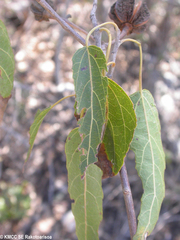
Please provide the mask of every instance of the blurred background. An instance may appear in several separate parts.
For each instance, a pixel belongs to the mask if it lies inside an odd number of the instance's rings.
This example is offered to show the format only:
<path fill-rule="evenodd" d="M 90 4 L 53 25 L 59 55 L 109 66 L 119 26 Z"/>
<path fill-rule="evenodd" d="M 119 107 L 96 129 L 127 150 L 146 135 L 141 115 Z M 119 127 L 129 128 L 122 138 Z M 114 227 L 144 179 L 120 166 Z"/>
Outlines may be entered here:
<path fill-rule="evenodd" d="M 25 0 L 5 0 L 0 2 L 0 18 L 6 25 L 15 57 L 16 67 L 13 92 L 4 116 L 4 122 L 0 131 L 0 234 L 13 234 L 52 235 L 54 240 L 76 240 L 74 219 L 71 210 L 71 203 L 68 192 L 66 161 L 64 146 L 68 134 L 76 125 L 73 109 L 74 99 L 70 98 L 55 107 L 45 118 L 36 139 L 32 154 L 23 171 L 23 167 L 29 145 L 29 137 L 28 132 L 38 109 L 42 110 L 63 97 L 73 93 L 72 64 L 72 56 L 81 45 L 60 27 L 54 20 L 39 22 L 35 20 L 30 8 L 31 1 Z M 152 234 L 147 240 L 180 240 L 180 43 L 180 0 L 146 0 L 147 4 L 150 10 L 151 16 L 146 32 L 140 35 L 131 35 L 131 37 L 140 41 L 143 49 L 143 87 L 151 91 L 155 99 L 161 123 L 163 144 L 166 156 L 166 170 L 165 174 L 166 188 L 166 195 L 161 210 L 160 217 Z M 104 201 L 103 203 L 104 215 L 99 231 L 100 240 L 129 240 L 130 238 L 122 190 L 119 176 L 103 180 Z M 132 43 L 124 43 L 119 49 L 113 79 L 123 87 L 126 92 L 130 94 L 138 90 L 139 52 L 138 47 Z M 56 10 L 61 16 L 72 15 L 70 20 L 87 31 L 93 27 L 89 18 L 92 5 L 92 1 L 53 0 Z M 129 152 L 126 158 L 126 164 L 133 196 L 136 213 L 138 215 L 140 207 L 140 199 L 143 192 L 141 182 L 135 169 L 134 154 Z M 98 0 L 97 16 L 99 23 L 109 21 L 108 12 L 114 1 L 106 0 Z"/>

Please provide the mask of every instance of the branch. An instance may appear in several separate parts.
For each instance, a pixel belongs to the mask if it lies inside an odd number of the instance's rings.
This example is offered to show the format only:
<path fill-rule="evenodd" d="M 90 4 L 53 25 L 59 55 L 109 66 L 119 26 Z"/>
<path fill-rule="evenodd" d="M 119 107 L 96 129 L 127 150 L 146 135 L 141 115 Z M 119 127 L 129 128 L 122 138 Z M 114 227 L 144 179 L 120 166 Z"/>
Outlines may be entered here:
<path fill-rule="evenodd" d="M 110 55 L 110 61 L 115 62 L 118 50 L 119 47 L 121 43 L 119 39 L 120 39 L 120 31 L 118 31 L 116 35 L 115 41 L 113 47 L 112 51 Z M 112 78 L 113 73 L 114 71 L 114 67 L 111 65 L 110 64 L 109 70 L 107 74 L 108 77 L 111 78 Z"/>
<path fill-rule="evenodd" d="M 83 29 L 72 22 L 67 19 L 63 18 L 64 21 L 70 26 L 74 29 L 75 29 L 80 32 L 87 36 L 88 34 L 88 32 L 87 32 Z M 90 36 L 90 39 L 93 41 L 95 41 L 95 38 L 92 36 Z"/>
<path fill-rule="evenodd" d="M 69 26 L 67 22 L 57 14 L 55 10 L 44 0 L 35 0 L 48 12 L 49 12 L 52 17 L 61 25 L 63 29 L 70 33 L 74 38 L 84 46 L 85 46 L 85 41 L 73 28 Z"/>
<path fill-rule="evenodd" d="M 61 79 L 61 75 L 60 71 L 61 67 L 61 62 L 59 58 L 59 56 L 61 49 L 63 41 L 64 35 L 65 32 L 63 28 L 60 27 L 59 32 L 59 36 L 56 47 L 55 56 L 55 67 L 54 76 L 57 86 L 60 83 Z M 66 1 L 65 5 L 65 9 L 62 15 L 64 16 L 62 17 L 65 17 L 67 13 L 67 11 L 69 4 L 70 0 Z"/>
<path fill-rule="evenodd" d="M 97 0 L 93 0 L 93 7 L 91 11 L 90 18 L 92 22 L 94 28 L 95 27 L 98 25 L 96 16 L 97 4 Z M 98 29 L 94 31 L 94 37 L 96 42 L 96 46 L 100 47 L 101 49 L 101 31 L 100 33 L 99 29 Z"/>
<path fill-rule="evenodd" d="M 132 197 L 131 189 L 129 183 L 127 172 L 126 168 L 125 163 L 124 163 L 119 173 L 120 173 L 120 175 L 122 186 L 123 192 L 126 208 L 127 215 L 128 217 L 128 221 L 130 232 L 131 239 L 133 239 L 134 234 L 135 235 L 137 227 L 136 222 L 136 218 L 134 209 L 134 205 Z"/>

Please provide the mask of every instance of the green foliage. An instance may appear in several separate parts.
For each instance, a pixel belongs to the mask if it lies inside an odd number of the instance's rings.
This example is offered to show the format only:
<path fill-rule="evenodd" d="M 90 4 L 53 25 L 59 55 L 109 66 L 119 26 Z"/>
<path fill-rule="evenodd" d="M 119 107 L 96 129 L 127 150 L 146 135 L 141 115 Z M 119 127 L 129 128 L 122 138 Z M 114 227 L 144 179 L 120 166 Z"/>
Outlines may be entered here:
<path fill-rule="evenodd" d="M 78 127 L 77 129 L 72 130 L 68 136 L 66 141 L 65 150 L 67 159 L 68 181 L 68 188 L 71 199 L 75 201 L 72 204 L 72 211 L 75 217 L 76 225 L 76 233 L 78 237 L 78 240 L 95 240 L 99 239 L 98 236 L 98 229 L 100 222 L 102 219 L 102 201 L 103 195 L 101 182 L 102 172 L 96 165 L 92 164 L 88 166 L 84 174 L 83 179 L 81 179 L 81 172 L 79 166 L 81 162 L 81 153 L 78 149 L 81 142 L 81 138 L 78 131 Z"/>
<path fill-rule="evenodd" d="M 131 149 L 134 151 L 136 159 L 136 168 L 141 179 L 143 184 L 144 193 L 141 200 L 142 201 L 140 214 L 138 218 L 138 227 L 137 232 L 133 240 L 141 240 L 145 239 L 145 234 L 150 235 L 158 219 L 161 206 L 165 193 L 164 177 L 165 161 L 165 157 L 162 145 L 161 138 L 160 124 L 159 122 L 158 113 L 152 96 L 149 91 L 143 89 L 142 93 L 138 92 L 130 96 L 133 102 L 137 118 L 137 126 L 135 131 L 133 140 L 131 144 Z"/>
<path fill-rule="evenodd" d="M 106 128 L 103 140 L 108 158 L 112 162 L 113 166 L 112 172 L 116 175 L 122 167 L 124 158 L 129 148 L 130 143 L 133 137 L 134 130 L 136 126 L 136 118 L 132 102 L 128 96 L 122 88 L 109 78 L 108 93 L 108 119 Z"/>
<path fill-rule="evenodd" d="M 30 145 L 27 155 L 26 162 L 29 159 L 34 143 L 36 136 L 38 132 L 40 126 L 44 118 L 51 109 L 51 106 L 43 110 L 42 111 L 38 110 L 35 116 L 35 118 L 33 124 L 31 125 L 29 133 L 30 135 L 29 143 Z"/>
<path fill-rule="evenodd" d="M 23 218 L 26 214 L 26 212 L 30 207 L 30 199 L 28 195 L 23 193 L 24 192 L 24 188 L 22 185 L 10 186 L 3 182 L 1 182 L 0 185 L 1 190 L 0 203 L 0 222 L 3 222 L 7 220 L 19 220 Z"/>
<path fill-rule="evenodd" d="M 85 148 L 85 154 L 81 156 L 81 172 L 83 173 L 85 169 L 88 165 L 97 161 L 97 156 L 96 158 L 97 151 L 97 147 L 101 141 L 101 134 L 103 125 L 105 122 L 106 102 L 107 92 L 107 88 L 108 82 L 107 77 L 103 77 L 102 72 L 103 69 L 106 69 L 106 60 L 104 55 L 101 49 L 95 46 L 91 46 L 87 48 L 84 47 L 80 49 L 74 54 L 73 59 L 73 75 L 75 87 L 77 106 L 77 113 L 79 114 L 83 111 L 85 111 L 85 116 L 81 118 L 78 122 L 80 126 L 79 131 L 80 134 L 83 134 L 83 140 L 79 148 Z"/>
<path fill-rule="evenodd" d="M 98 228 L 102 218 L 102 200 L 103 196 L 101 182 L 102 176 L 107 177 L 115 175 L 119 172 L 123 164 L 124 158 L 130 145 L 136 156 L 136 167 L 143 184 L 144 193 L 141 199 L 142 203 L 140 212 L 137 233 L 132 240 L 142 240 L 151 233 L 157 221 L 164 196 L 165 189 L 164 182 L 164 176 L 165 162 L 160 133 L 160 125 L 157 110 L 153 98 L 150 93 L 146 90 L 134 94 L 129 98 L 122 88 L 113 81 L 105 76 L 105 70 L 107 70 L 106 59 L 101 49 L 95 46 L 80 48 L 73 56 L 73 75 L 76 95 L 75 110 L 75 114 L 79 119 L 78 123 L 80 127 L 71 131 L 67 138 L 65 149 L 67 159 L 68 181 L 69 185 L 68 187 L 70 196 L 73 201 L 72 206 L 72 211 L 75 217 L 78 240 L 98 240 Z M 29 158 L 38 130 L 44 118 L 51 108 L 61 101 L 42 111 L 38 110 L 33 124 L 30 129 L 30 147 L 27 158 Z M 140 59 L 140 69 L 142 69 L 142 53 Z M 140 89 L 142 84 L 140 76 Z M 140 54 L 142 50 L 140 46 Z"/>
<path fill-rule="evenodd" d="M 4 98 L 10 97 L 13 86 L 13 78 L 15 66 L 13 52 L 10 43 L 7 31 L 2 21 L 0 19 L 0 95 Z"/>

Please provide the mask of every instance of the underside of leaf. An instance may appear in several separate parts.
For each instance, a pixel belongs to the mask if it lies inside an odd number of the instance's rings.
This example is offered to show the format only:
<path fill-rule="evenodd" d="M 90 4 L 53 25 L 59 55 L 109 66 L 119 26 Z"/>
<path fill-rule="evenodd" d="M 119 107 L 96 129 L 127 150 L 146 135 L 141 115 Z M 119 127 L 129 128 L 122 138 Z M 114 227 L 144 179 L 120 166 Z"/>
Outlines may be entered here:
<path fill-rule="evenodd" d="M 99 239 L 98 235 L 98 231 L 99 225 L 102 219 L 102 200 L 103 196 L 101 179 L 102 177 L 102 172 L 96 165 L 92 164 L 88 166 L 84 174 L 83 179 L 81 177 L 81 172 L 79 167 L 81 160 L 81 153 L 78 149 L 79 145 L 81 142 L 81 138 L 78 131 L 78 128 L 76 128 L 68 135 L 65 147 L 66 156 L 67 160 L 68 180 L 68 188 L 70 196 L 74 201 L 72 204 L 72 211 L 75 217 L 76 225 L 76 233 L 79 240 L 97 240 Z"/>
<path fill-rule="evenodd" d="M 131 144 L 131 149 L 134 151 L 136 160 L 136 168 L 140 177 L 142 181 L 144 192 L 141 201 L 141 208 L 140 213 L 138 217 L 138 225 L 137 232 L 133 239 L 134 240 L 144 240 L 146 234 L 149 235 L 153 230 L 158 219 L 161 206 L 165 193 L 164 177 L 165 163 L 165 157 L 162 145 L 161 138 L 160 124 L 156 107 L 152 96 L 149 91 L 143 89 L 142 93 L 138 92 L 130 96 L 133 101 L 137 119 L 137 127 L 136 127 L 133 140 Z"/>

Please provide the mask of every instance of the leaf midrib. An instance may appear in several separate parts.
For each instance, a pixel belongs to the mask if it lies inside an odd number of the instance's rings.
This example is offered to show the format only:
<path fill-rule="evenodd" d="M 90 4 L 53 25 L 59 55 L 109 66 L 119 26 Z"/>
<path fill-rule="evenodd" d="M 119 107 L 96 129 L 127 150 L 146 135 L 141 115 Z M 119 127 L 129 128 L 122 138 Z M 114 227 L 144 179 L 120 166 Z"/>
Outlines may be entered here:
<path fill-rule="evenodd" d="M 155 188 L 156 190 L 154 175 L 155 175 L 154 164 L 154 157 L 152 153 L 153 153 L 152 145 L 150 139 L 149 125 L 148 122 L 147 118 L 145 105 L 143 96 L 143 92 L 141 90 L 140 94 L 142 99 L 142 103 L 144 111 L 145 120 L 147 128 L 148 137 L 150 145 L 152 159 L 153 175 L 153 181 L 154 191 L 154 195 L 150 210 L 149 218 L 148 223 L 144 231 L 142 236 L 144 237 L 148 228 L 150 224 L 150 218 L 152 217 L 150 217 L 152 213 L 152 207 L 154 203 L 155 199 L 156 197 L 157 199 Z"/>

